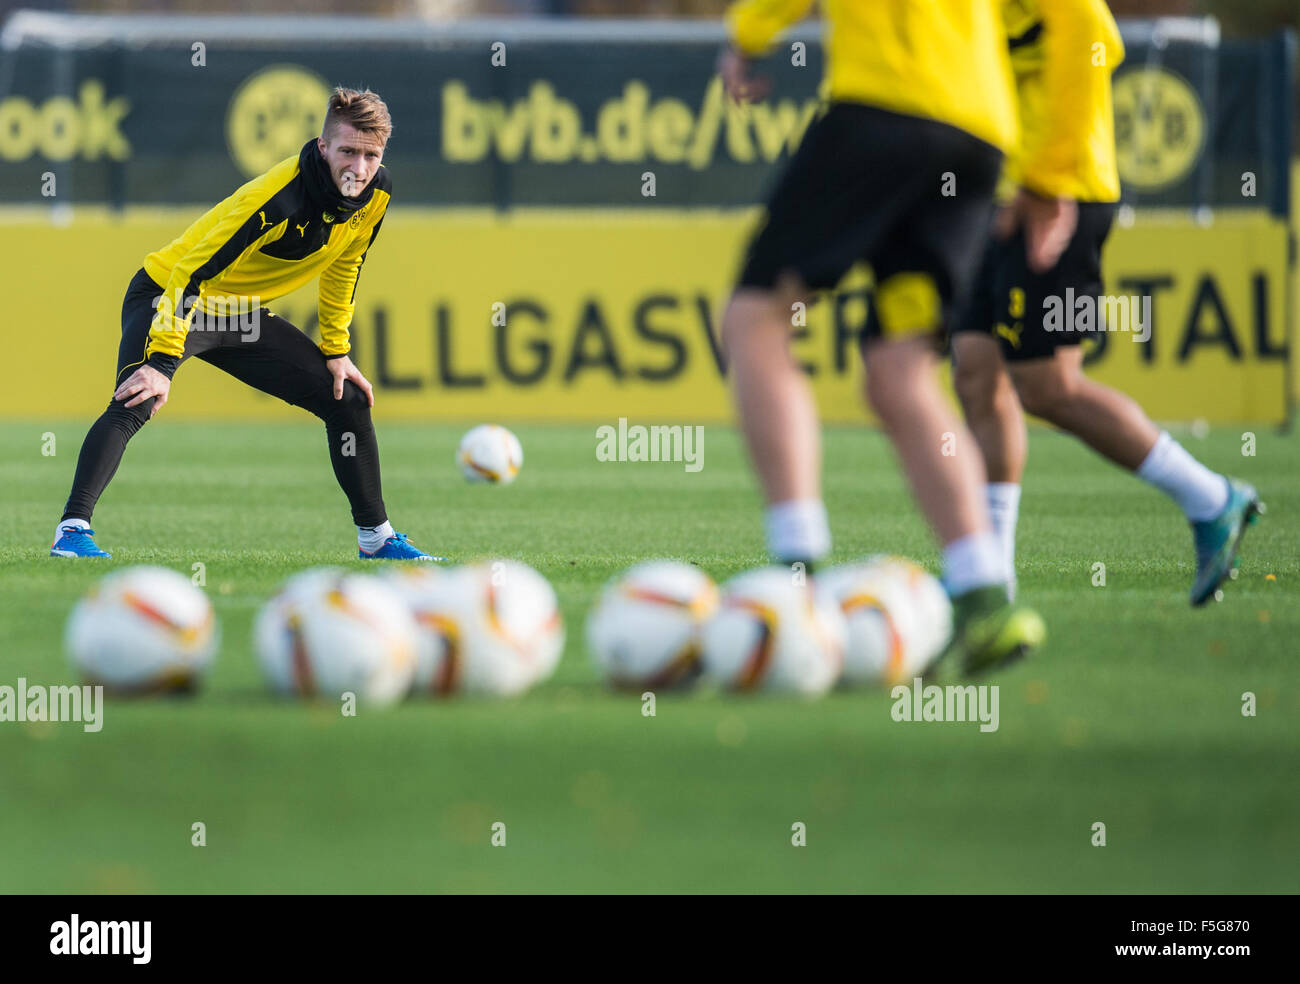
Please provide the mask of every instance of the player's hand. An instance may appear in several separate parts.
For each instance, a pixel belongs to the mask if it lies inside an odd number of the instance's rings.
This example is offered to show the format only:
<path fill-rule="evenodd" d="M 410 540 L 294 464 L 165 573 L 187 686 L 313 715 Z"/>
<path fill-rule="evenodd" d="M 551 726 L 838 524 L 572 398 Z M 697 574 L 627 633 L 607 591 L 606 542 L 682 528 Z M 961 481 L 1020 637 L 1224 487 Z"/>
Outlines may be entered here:
<path fill-rule="evenodd" d="M 342 356 L 337 358 L 329 359 L 326 364 L 334 378 L 333 387 L 333 395 L 336 400 L 342 399 L 345 380 L 351 380 L 367 395 L 369 406 L 374 407 L 374 399 L 372 386 L 351 361 L 349 356 Z"/>
<path fill-rule="evenodd" d="M 759 101 L 766 97 L 771 89 L 771 79 L 764 77 L 755 77 L 751 75 L 751 63 L 745 56 L 733 47 L 728 45 L 722 49 L 719 55 L 716 69 L 723 82 L 726 93 L 736 103 Z"/>
<path fill-rule="evenodd" d="M 999 210 L 995 220 L 995 234 L 1005 239 L 1019 227 L 1024 227 L 1026 242 L 1026 256 L 1030 269 L 1037 273 L 1044 273 L 1055 266 L 1072 238 L 1077 224 L 1077 203 L 1072 199 L 1043 196 L 1022 187 L 1010 205 Z"/>
<path fill-rule="evenodd" d="M 156 398 L 150 412 L 150 419 L 164 406 L 169 397 L 170 379 L 159 371 L 147 365 L 143 365 L 118 387 L 113 396 L 113 400 L 118 401 L 130 399 L 126 403 L 127 408 L 133 407 L 151 398 Z"/>

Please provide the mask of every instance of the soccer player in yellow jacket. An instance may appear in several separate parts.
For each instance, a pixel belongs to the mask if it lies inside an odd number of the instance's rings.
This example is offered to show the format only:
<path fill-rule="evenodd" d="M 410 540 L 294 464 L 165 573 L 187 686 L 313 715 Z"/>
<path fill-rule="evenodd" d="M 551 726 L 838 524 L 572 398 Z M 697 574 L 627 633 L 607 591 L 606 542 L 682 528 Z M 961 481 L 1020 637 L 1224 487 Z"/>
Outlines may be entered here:
<path fill-rule="evenodd" d="M 1098 453 L 1172 497 L 1191 524 L 1197 559 L 1190 603 L 1203 605 L 1230 573 L 1245 526 L 1260 508 L 1254 488 L 1208 469 L 1157 426 L 1132 399 L 1083 375 L 1081 342 L 1098 324 L 1102 292 L 1101 255 L 1120 199 L 1110 78 L 1125 56 L 1118 28 L 1103 0 L 1063 2 L 1004 0 L 1003 9 L 1017 90 L 1022 137 L 1006 168 L 1006 200 L 988 242 L 968 307 L 953 328 L 954 383 L 968 423 L 982 451 L 988 475 L 987 498 L 1013 591 L 1016 520 L 1028 444 L 1022 407 L 1079 438 Z M 1077 201 L 1075 231 L 1057 262 L 1043 271 L 1026 263 L 1023 220 L 1060 199 Z M 1052 141 L 1048 86 L 1065 86 L 1073 137 L 1069 142 Z M 1047 70 L 1053 62 L 1069 66 L 1068 84 Z"/>
<path fill-rule="evenodd" d="M 72 489 L 50 550 L 53 557 L 108 557 L 94 542 L 90 521 L 96 503 L 116 471 L 129 440 L 168 400 L 173 376 L 185 360 L 195 356 L 258 389 L 311 412 L 324 421 L 334 473 L 350 503 L 361 558 L 434 560 L 392 529 L 383 503 L 377 442 L 371 418 L 373 388 L 351 361 L 349 335 L 359 274 L 381 226 L 391 195 L 391 181 L 381 159 L 393 127 L 386 105 L 374 92 L 337 88 L 330 97 L 321 136 L 214 206 L 171 243 L 148 255 L 130 283 L 123 303 L 121 336 L 112 402 L 87 433 L 79 456 Z M 319 346 L 289 322 L 261 306 L 318 278 Z"/>
<path fill-rule="evenodd" d="M 1040 645 L 1046 629 L 1036 612 L 1009 602 L 1002 558 L 984 499 L 985 473 L 971 436 L 942 394 L 937 375 L 938 345 L 969 285 L 980 255 L 1004 152 L 1016 144 L 1018 127 L 1004 29 L 996 0 L 825 0 L 827 101 L 769 196 L 767 218 L 750 242 L 738 283 L 721 322 L 735 402 L 767 504 L 765 520 L 769 550 L 779 563 L 817 564 L 830 552 L 830 531 L 820 489 L 821 453 L 815 403 L 789 352 L 793 303 L 833 286 L 856 261 L 867 261 L 875 271 L 877 320 L 863 350 L 869 399 L 901 460 L 915 498 L 943 546 L 944 582 L 954 602 L 954 633 L 943 658 L 969 675 L 995 668 Z M 742 100 L 756 94 L 746 59 L 766 52 L 780 32 L 808 11 L 812 0 L 741 0 L 727 12 L 731 43 L 718 64 L 729 94 Z M 1034 221 L 1035 248 L 1045 263 L 1069 235 L 1070 210 L 1063 206 Z M 956 455 L 943 451 L 955 439 Z"/>

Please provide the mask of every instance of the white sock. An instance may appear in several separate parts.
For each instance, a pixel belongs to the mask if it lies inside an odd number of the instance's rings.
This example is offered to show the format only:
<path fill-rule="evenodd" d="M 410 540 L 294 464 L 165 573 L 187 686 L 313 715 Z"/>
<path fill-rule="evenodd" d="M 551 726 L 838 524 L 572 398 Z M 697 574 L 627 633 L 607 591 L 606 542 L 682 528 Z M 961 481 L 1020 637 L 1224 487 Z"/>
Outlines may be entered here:
<path fill-rule="evenodd" d="M 88 520 L 77 518 L 72 518 L 60 521 L 56 527 L 53 542 L 57 542 L 62 534 L 62 529 L 68 526 L 72 526 L 84 529 L 89 529 L 90 525 Z"/>
<path fill-rule="evenodd" d="M 1021 487 L 1017 482 L 991 482 L 986 485 L 986 493 L 994 535 L 1000 544 L 1006 567 L 1008 594 L 1014 600 L 1016 584 L 1015 561 L 1015 543 Z"/>
<path fill-rule="evenodd" d="M 359 548 L 367 553 L 372 553 L 379 549 L 388 538 L 394 535 L 394 529 L 389 521 L 385 521 L 382 525 L 375 527 L 357 527 L 357 531 Z"/>
<path fill-rule="evenodd" d="M 944 582 L 950 595 L 955 598 L 973 589 L 991 585 L 1004 585 L 1006 566 L 998 539 L 993 532 L 977 532 L 960 538 L 948 544 L 943 550 L 944 572 Z"/>
<path fill-rule="evenodd" d="M 1228 498 L 1228 484 L 1225 477 L 1209 469 L 1200 463 L 1166 432 L 1162 431 L 1152 449 L 1136 471 L 1137 476 L 1174 498 L 1190 521 L 1196 522 L 1214 519 L 1226 506 Z"/>
<path fill-rule="evenodd" d="M 821 500 L 809 499 L 805 500 L 791 500 L 771 505 L 766 510 L 765 521 L 768 549 L 778 561 L 818 561 L 830 552 L 831 542 L 826 510 Z"/>

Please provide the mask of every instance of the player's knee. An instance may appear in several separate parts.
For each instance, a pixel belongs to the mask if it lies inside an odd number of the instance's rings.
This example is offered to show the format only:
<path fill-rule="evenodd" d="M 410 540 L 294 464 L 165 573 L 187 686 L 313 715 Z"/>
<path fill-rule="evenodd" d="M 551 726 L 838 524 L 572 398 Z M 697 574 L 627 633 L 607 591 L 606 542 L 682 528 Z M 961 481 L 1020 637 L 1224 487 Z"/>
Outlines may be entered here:
<path fill-rule="evenodd" d="M 335 398 L 332 379 L 324 385 L 316 392 L 311 400 L 301 404 L 307 409 L 320 418 L 328 422 L 336 421 L 345 422 L 367 418 L 369 413 L 369 402 L 364 392 L 350 380 L 345 380 L 341 398 Z"/>
<path fill-rule="evenodd" d="M 1000 374 L 996 367 L 968 361 L 959 361 L 953 367 L 953 387 L 967 415 L 973 412 L 989 412 L 993 410 L 998 397 Z"/>
<path fill-rule="evenodd" d="M 368 416 L 370 407 L 368 398 L 363 390 L 350 380 L 344 380 L 342 399 L 333 402 L 339 404 L 339 411 L 350 417 L 359 417 Z M 333 395 L 331 391 L 331 400 Z"/>
<path fill-rule="evenodd" d="M 890 428 L 895 421 L 899 421 L 907 415 L 911 394 L 899 378 L 886 371 L 868 371 L 866 381 L 866 396 L 869 404 L 886 428 Z"/>
<path fill-rule="evenodd" d="M 112 400 L 105 413 L 113 420 L 115 426 L 129 434 L 139 430 L 150 418 L 151 412 L 157 397 L 151 397 L 141 403 L 131 407 L 126 406 L 127 400 Z"/>
<path fill-rule="evenodd" d="M 901 420 L 913 412 L 917 403 L 926 399 L 931 390 L 938 391 L 933 369 L 934 353 L 926 340 L 916 339 L 890 342 L 880 341 L 869 344 L 865 353 L 866 375 L 865 391 L 868 403 L 888 428 L 894 420 Z"/>
<path fill-rule="evenodd" d="M 1045 420 L 1054 421 L 1065 413 L 1078 392 L 1078 381 L 1074 373 L 1050 360 L 1043 360 L 1019 368 L 1014 375 L 1015 388 L 1021 402 L 1026 411 Z"/>
<path fill-rule="evenodd" d="M 723 351 L 730 359 L 735 357 L 748 347 L 770 345 L 769 334 L 781 335 L 788 331 L 788 325 L 777 316 L 773 298 L 769 292 L 755 289 L 743 289 L 734 294 L 724 312 L 721 325 L 721 340 Z"/>

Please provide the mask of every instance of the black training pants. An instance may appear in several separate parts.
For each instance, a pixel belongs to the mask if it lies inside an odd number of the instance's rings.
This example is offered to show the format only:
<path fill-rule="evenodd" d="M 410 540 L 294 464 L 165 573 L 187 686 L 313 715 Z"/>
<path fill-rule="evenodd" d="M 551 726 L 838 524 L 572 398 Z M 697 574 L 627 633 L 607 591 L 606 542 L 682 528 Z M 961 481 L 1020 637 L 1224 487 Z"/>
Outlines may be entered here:
<path fill-rule="evenodd" d="M 324 421 L 334 473 L 349 501 L 355 525 L 380 526 L 387 518 L 382 496 L 377 442 L 365 393 L 353 383 L 345 380 L 342 400 L 333 398 L 333 378 L 317 345 L 291 323 L 263 309 L 221 319 L 196 311 L 192 328 L 186 338 L 183 359 L 194 356 L 213 365 L 254 388 L 306 409 Z M 90 518 L 98 499 L 117 470 L 128 441 L 148 421 L 155 399 L 151 398 L 129 409 L 123 401 L 112 401 L 87 434 L 79 456 L 73 486 L 62 518 Z M 142 268 L 132 279 L 122 305 L 122 331 L 114 389 L 144 363 L 149 330 L 155 311 L 155 300 L 163 291 Z"/>

